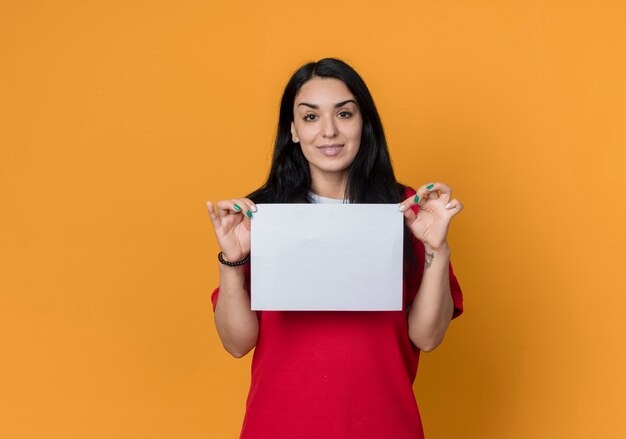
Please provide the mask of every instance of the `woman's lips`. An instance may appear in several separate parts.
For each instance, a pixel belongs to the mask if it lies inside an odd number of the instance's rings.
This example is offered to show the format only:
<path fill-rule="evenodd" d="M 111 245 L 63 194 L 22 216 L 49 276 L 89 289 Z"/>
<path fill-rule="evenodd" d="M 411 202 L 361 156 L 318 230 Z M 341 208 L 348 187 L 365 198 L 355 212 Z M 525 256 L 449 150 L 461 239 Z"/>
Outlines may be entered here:
<path fill-rule="evenodd" d="M 339 144 L 332 144 L 330 145 L 325 145 L 318 147 L 321 153 L 327 156 L 335 156 L 340 153 L 342 148 L 343 148 L 343 145 Z"/>

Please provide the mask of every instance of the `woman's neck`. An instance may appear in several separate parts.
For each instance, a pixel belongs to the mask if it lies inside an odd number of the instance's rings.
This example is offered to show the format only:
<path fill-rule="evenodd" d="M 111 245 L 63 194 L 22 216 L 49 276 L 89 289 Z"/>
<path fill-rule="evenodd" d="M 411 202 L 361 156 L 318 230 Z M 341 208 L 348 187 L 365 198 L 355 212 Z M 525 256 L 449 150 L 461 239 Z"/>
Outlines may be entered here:
<path fill-rule="evenodd" d="M 347 173 L 342 174 L 340 173 L 335 173 L 323 175 L 319 173 L 312 175 L 311 190 L 316 194 L 323 197 L 338 199 L 343 199 L 347 182 Z"/>

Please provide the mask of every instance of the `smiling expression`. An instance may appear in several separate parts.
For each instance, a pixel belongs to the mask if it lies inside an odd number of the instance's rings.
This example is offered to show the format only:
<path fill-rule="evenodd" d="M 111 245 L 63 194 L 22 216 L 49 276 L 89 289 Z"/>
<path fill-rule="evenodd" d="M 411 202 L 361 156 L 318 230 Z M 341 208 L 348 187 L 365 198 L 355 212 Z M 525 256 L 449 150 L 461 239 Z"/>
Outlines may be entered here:
<path fill-rule="evenodd" d="M 348 169 L 358 152 L 360 145 L 362 128 L 363 124 L 361 114 L 354 96 L 342 81 L 334 78 L 326 78 L 314 77 L 305 83 L 300 89 L 294 101 L 294 120 L 291 125 L 292 140 L 300 144 L 302 151 L 310 166 L 312 179 L 333 175 L 347 178 Z"/>

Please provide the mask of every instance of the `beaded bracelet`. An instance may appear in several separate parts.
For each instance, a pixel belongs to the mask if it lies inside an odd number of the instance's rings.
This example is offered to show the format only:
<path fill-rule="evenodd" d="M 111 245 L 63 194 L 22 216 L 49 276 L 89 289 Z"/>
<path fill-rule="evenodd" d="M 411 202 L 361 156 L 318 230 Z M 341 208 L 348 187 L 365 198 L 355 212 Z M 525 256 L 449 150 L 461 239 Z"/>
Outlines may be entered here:
<path fill-rule="evenodd" d="M 239 266 L 244 264 L 248 262 L 250 257 L 249 253 L 246 257 L 239 261 L 235 262 L 230 262 L 223 259 L 223 254 L 220 250 L 218 257 L 219 262 L 225 265 L 232 267 Z"/>

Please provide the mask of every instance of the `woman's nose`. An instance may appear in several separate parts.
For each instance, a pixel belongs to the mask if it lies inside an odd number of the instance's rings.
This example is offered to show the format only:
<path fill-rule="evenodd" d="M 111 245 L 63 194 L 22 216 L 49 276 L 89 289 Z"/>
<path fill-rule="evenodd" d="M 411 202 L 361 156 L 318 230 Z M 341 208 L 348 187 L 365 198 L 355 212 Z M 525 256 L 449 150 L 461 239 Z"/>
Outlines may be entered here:
<path fill-rule="evenodd" d="M 335 122 L 332 118 L 328 118 L 323 122 L 322 129 L 322 133 L 324 137 L 334 137 L 336 134 L 336 129 Z"/>

